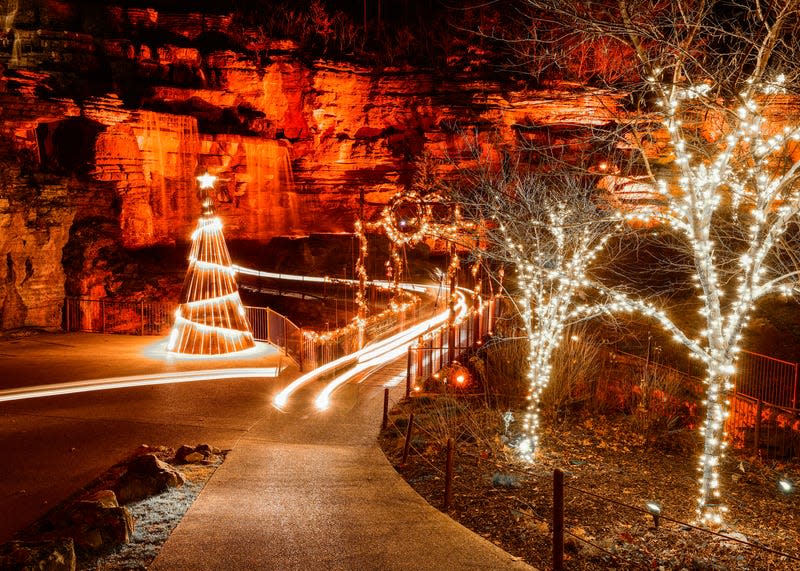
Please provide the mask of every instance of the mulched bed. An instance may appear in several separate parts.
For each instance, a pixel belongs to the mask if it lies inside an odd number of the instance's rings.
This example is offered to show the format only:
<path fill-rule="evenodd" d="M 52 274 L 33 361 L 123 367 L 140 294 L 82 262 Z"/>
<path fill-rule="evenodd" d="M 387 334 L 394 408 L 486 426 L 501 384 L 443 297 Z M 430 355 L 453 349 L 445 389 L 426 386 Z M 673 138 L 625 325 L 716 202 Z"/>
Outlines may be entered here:
<path fill-rule="evenodd" d="M 452 506 L 447 513 L 462 524 L 539 569 L 551 568 L 552 471 L 558 467 L 565 472 L 566 570 L 645 569 L 676 570 L 800 570 L 800 494 L 782 492 L 777 484 L 782 479 L 800 483 L 800 463 L 757 458 L 732 450 L 722 464 L 722 492 L 730 509 L 723 534 L 754 545 L 749 545 L 664 519 L 693 523 L 698 492 L 696 442 L 692 432 L 671 432 L 659 448 L 646 448 L 643 437 L 631 429 L 630 420 L 582 417 L 570 418 L 556 426 L 544 423 L 539 456 L 532 466 L 519 461 L 513 449 L 518 420 L 481 406 L 470 406 L 456 397 L 433 396 L 402 403 L 392 411 L 390 427 L 380 438 L 386 455 L 412 487 L 434 506 L 441 508 L 444 496 L 445 443 L 449 435 L 456 440 L 456 463 Z M 405 466 L 400 465 L 410 411 L 415 413 L 411 452 Z M 662 516 L 658 528 L 646 509 L 646 502 L 658 502 Z M 755 547 L 759 545 L 792 555 L 796 561 Z"/>

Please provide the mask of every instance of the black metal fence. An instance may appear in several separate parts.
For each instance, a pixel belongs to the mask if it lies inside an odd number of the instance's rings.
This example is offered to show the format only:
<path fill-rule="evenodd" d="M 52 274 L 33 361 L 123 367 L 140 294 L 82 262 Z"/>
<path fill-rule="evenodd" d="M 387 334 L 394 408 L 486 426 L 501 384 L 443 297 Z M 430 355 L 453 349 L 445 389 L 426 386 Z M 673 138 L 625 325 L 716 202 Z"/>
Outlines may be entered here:
<path fill-rule="evenodd" d="M 452 331 L 448 323 L 418 339 L 415 346 L 410 347 L 407 364 L 407 393 L 413 386 L 432 376 L 454 360 L 476 345 L 479 340 L 492 332 L 500 306 L 498 300 L 493 298 L 484 303 L 480 311 L 470 312 L 466 318 L 453 326 Z"/>
<path fill-rule="evenodd" d="M 742 351 L 737 362 L 737 372 L 734 378 L 737 393 L 781 407 L 798 409 L 798 363 L 790 362 L 759 354 L 746 351 Z"/>
<path fill-rule="evenodd" d="M 63 314 L 64 318 L 63 327 L 66 332 L 83 332 L 146 335 L 167 335 L 173 325 L 178 304 L 174 302 L 132 301 L 123 301 L 99 299 L 65 298 Z M 299 363 L 301 358 L 302 331 L 286 317 L 268 308 L 244 306 L 256 340 L 271 343 L 282 350 Z"/>
<path fill-rule="evenodd" d="M 358 350 L 361 342 L 359 329 L 351 324 L 342 328 L 322 334 L 311 331 L 304 331 L 302 337 L 302 346 L 301 350 L 303 370 L 310 370 L 320 366 Z M 364 329 L 363 342 L 367 343 L 393 332 L 402 331 L 408 326 L 416 322 L 420 315 L 420 303 L 414 303 L 402 311 L 396 312 L 388 311 L 368 318 Z"/>
<path fill-rule="evenodd" d="M 64 329 L 68 332 L 85 332 L 131 334 L 136 335 L 167 335 L 172 325 L 177 304 L 169 302 L 131 301 L 113 301 L 101 299 L 66 298 L 64 305 Z"/>

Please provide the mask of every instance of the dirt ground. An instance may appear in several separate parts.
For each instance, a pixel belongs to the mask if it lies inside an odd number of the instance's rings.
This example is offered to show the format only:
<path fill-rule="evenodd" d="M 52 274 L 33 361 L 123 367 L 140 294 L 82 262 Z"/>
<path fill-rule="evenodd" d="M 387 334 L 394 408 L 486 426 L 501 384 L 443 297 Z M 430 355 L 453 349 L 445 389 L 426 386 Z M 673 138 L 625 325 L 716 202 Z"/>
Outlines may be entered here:
<path fill-rule="evenodd" d="M 685 570 L 800 570 L 800 496 L 795 488 L 787 494 L 778 482 L 800 483 L 800 463 L 753 457 L 739 451 L 731 451 L 721 464 L 722 493 L 730 509 L 722 537 L 685 525 L 694 521 L 697 498 L 697 441 L 692 432 L 679 431 L 666 435 L 657 448 L 647 447 L 628 419 L 572 417 L 556 425 L 544 422 L 539 453 L 534 464 L 521 463 L 512 448 L 519 426 L 518 414 L 506 414 L 481 407 L 467 406 L 457 398 L 441 397 L 400 404 L 393 412 L 389 429 L 382 435 L 382 446 L 400 474 L 432 505 L 441 509 L 444 498 L 445 441 L 452 436 L 456 448 L 452 503 L 447 513 L 470 529 L 540 569 L 551 568 L 551 529 L 553 470 L 558 467 L 565 472 L 565 570 L 638 569 Z M 403 466 L 401 462 L 410 411 L 415 413 L 408 460 Z M 657 528 L 646 504 L 657 503 L 662 513 Z M 769 549 L 794 557 L 783 557 Z"/>

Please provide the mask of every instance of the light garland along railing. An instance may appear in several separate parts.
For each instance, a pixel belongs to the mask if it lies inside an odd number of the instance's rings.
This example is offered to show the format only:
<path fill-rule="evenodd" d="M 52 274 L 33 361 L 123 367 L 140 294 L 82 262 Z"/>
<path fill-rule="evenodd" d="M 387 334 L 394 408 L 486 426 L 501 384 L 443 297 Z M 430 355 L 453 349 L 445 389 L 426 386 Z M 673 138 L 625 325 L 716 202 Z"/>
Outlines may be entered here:
<path fill-rule="evenodd" d="M 394 300 L 387 309 L 362 321 L 358 317 L 345 326 L 328 332 L 303 331 L 301 339 L 300 360 L 302 370 L 309 371 L 342 358 L 358 350 L 364 343 L 378 338 L 392 331 L 401 331 L 419 316 L 420 298 L 413 295 L 428 292 L 430 287 L 418 284 L 402 282 L 398 286 L 403 292 L 402 301 Z M 241 275 L 265 279 L 294 282 L 311 285 L 340 284 L 354 287 L 365 286 L 385 290 L 395 290 L 398 284 L 384 280 L 371 280 L 364 282 L 355 279 L 309 276 L 262 271 L 235 265 L 235 270 Z"/>
<path fill-rule="evenodd" d="M 302 356 L 303 370 L 310 370 L 357 351 L 362 343 L 375 340 L 391 332 L 404 330 L 407 325 L 416 321 L 420 313 L 420 300 L 409 296 L 406 302 L 398 306 L 387 309 L 379 313 L 369 317 L 361 324 L 355 319 L 342 328 L 322 333 L 304 330 L 302 338 Z"/>

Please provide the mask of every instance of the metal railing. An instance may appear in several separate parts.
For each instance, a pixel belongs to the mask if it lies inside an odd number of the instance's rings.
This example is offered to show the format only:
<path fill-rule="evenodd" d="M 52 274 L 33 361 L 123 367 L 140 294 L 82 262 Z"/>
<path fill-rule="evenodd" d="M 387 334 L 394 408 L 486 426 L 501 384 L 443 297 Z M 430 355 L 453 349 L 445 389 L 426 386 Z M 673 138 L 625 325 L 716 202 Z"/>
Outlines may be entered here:
<path fill-rule="evenodd" d="M 755 452 L 762 451 L 766 456 L 776 458 L 785 458 L 800 457 L 800 409 L 780 406 L 736 392 L 731 400 L 730 412 L 726 427 L 734 446 L 741 448 L 751 449 Z"/>
<path fill-rule="evenodd" d="M 790 362 L 747 351 L 742 351 L 737 362 L 737 372 L 733 379 L 738 394 L 742 394 L 757 400 L 761 400 L 780 407 L 798 408 L 798 363 Z"/>
<path fill-rule="evenodd" d="M 311 370 L 360 349 L 359 329 L 351 324 L 342 328 L 322 334 L 310 331 L 304 331 L 302 336 L 301 361 L 303 370 Z M 389 312 L 368 318 L 364 330 L 364 344 L 375 340 L 391 332 L 401 331 L 416 321 L 420 313 L 420 303 L 414 303 L 403 311 L 397 312 Z"/>
<path fill-rule="evenodd" d="M 424 379 L 429 378 L 472 348 L 485 336 L 491 333 L 499 311 L 500 305 L 496 299 L 491 299 L 478 311 L 471 311 L 466 318 L 453 326 L 454 331 L 451 333 L 449 324 L 445 324 L 418 340 L 415 346 L 409 347 L 406 377 L 406 395 L 410 393 L 412 385 L 421 383 Z"/>
<path fill-rule="evenodd" d="M 245 311 L 255 339 L 268 342 L 280 348 L 300 365 L 302 365 L 301 345 L 302 341 L 302 330 L 289 319 L 269 308 L 245 306 Z"/>
<path fill-rule="evenodd" d="M 800 456 L 800 411 L 798 407 L 798 364 L 743 350 L 737 363 L 737 372 L 734 378 L 735 391 L 732 396 L 726 428 L 735 447 L 751 449 L 755 452 L 761 451 L 770 457 L 787 458 Z"/>
<path fill-rule="evenodd" d="M 100 299 L 66 298 L 64 304 L 64 331 L 72 332 L 116 333 L 138 335 L 167 335 L 172 325 L 177 304 L 173 302 L 129 301 L 121 301 Z"/>
<path fill-rule="evenodd" d="M 82 332 L 145 335 L 167 335 L 173 325 L 178 302 L 137 301 L 124 301 L 100 299 L 66 298 L 64 302 L 63 317 L 63 327 L 66 332 Z M 268 308 L 244 306 L 256 340 L 267 342 L 279 348 L 300 364 L 302 331 L 288 318 Z"/>

